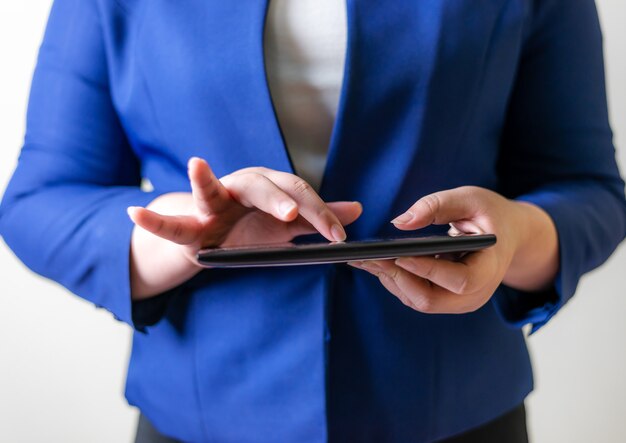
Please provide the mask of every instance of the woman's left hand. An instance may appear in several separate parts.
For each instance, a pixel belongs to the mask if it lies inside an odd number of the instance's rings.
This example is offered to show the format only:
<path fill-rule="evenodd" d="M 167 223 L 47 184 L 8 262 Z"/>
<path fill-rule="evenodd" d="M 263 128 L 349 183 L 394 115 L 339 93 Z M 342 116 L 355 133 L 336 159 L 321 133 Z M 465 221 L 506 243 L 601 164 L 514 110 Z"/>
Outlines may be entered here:
<path fill-rule="evenodd" d="M 555 227 L 550 217 L 541 208 L 528 203 L 509 200 L 498 194 L 483 188 L 468 186 L 427 195 L 417 201 L 409 210 L 392 221 L 397 228 L 405 231 L 419 229 L 432 224 L 451 224 L 450 233 L 494 233 L 497 237 L 497 242 L 494 246 L 468 254 L 456 261 L 428 256 L 354 262 L 348 264 L 376 275 L 384 286 L 407 306 L 424 313 L 465 313 L 477 310 L 487 302 L 501 283 L 527 291 L 539 290 L 550 284 L 558 270 L 558 241 Z"/>

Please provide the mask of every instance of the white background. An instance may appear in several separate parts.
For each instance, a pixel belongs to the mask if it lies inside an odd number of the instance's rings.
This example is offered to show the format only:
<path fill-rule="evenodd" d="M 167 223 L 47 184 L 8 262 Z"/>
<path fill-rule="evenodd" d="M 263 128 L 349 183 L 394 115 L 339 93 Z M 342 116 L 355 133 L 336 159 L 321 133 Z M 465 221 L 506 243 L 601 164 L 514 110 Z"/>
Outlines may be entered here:
<path fill-rule="evenodd" d="M 33 275 L 0 242 L 0 442 L 130 442 L 133 437 L 137 411 L 127 405 L 123 397 L 123 387 L 131 333 L 129 328 L 54 284 Z M 536 375 L 536 390 L 528 400 L 530 432 L 533 442 L 626 442 L 626 247 L 622 246 L 606 265 L 583 279 L 577 295 L 548 326 L 529 339 Z M 16 161 L 23 136 L 27 94 L 36 55 L 51 2 L 47 0 L 0 1 L 0 189 L 4 189 Z M 622 172 L 626 169 L 626 2 L 618 0 L 597 0 L 604 30 L 611 115 Z"/>

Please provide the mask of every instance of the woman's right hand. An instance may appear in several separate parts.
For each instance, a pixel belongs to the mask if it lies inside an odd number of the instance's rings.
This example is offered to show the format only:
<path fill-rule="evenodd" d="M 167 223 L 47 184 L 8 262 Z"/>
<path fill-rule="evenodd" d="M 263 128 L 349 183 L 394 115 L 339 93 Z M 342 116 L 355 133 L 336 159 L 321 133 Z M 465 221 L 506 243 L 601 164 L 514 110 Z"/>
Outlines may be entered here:
<path fill-rule="evenodd" d="M 187 164 L 192 193 L 168 193 L 157 198 L 145 208 L 131 207 L 127 212 L 136 225 L 131 240 L 131 293 L 134 300 L 144 299 L 172 288 L 191 278 L 201 269 L 196 260 L 196 252 L 202 248 L 288 242 L 296 236 L 318 232 L 331 241 L 344 241 L 346 236 L 343 226 L 353 222 L 360 216 L 363 207 L 357 202 L 324 202 L 304 180 L 294 175 L 261 167 L 244 168 L 217 180 L 206 161 L 193 157 Z"/>

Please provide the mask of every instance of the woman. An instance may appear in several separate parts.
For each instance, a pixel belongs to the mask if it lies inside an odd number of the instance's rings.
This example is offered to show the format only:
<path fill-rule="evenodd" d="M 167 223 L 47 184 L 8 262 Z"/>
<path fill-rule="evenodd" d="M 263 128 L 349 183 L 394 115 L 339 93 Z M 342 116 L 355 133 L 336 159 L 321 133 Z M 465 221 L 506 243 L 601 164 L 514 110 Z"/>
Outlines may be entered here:
<path fill-rule="evenodd" d="M 393 4 L 368 0 L 337 3 L 271 2 L 267 21 L 268 2 L 144 2 L 137 0 L 57 0 L 51 13 L 32 88 L 25 145 L 1 206 L 0 230 L 9 245 L 28 266 L 107 310 L 136 329 L 125 396 L 143 412 L 138 439 L 169 438 L 187 441 L 429 441 L 526 441 L 522 401 L 532 388 L 532 375 L 521 327 L 531 322 L 536 331 L 573 295 L 579 276 L 602 263 L 626 235 L 625 187 L 616 166 L 606 110 L 600 34 L 592 0 L 434 0 Z M 318 232 L 328 240 L 380 237 L 423 228 L 436 232 L 449 223 L 453 230 L 494 232 L 499 244 L 455 262 L 425 257 L 342 265 L 242 270 L 200 270 L 192 257 L 199 247 L 288 240 L 298 235 Z M 306 50 L 326 40 L 320 61 Z M 299 42 L 290 59 L 285 38 Z M 151 192 L 140 187 L 142 177 L 153 183 Z M 328 78 L 318 75 L 324 62 L 329 65 Z"/>

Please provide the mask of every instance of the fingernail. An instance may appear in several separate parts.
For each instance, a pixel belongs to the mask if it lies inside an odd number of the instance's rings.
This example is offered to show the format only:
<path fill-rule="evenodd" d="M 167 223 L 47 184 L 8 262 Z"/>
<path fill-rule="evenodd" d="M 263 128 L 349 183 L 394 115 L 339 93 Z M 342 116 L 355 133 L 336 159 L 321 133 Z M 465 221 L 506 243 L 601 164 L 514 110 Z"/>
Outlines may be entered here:
<path fill-rule="evenodd" d="M 279 211 L 281 215 L 286 216 L 290 214 L 296 206 L 294 203 L 288 201 L 284 201 L 279 204 Z"/>
<path fill-rule="evenodd" d="M 345 263 L 347 264 L 360 269 L 362 266 L 362 262 L 360 261 L 349 261 Z"/>
<path fill-rule="evenodd" d="M 396 224 L 405 224 L 412 220 L 414 216 L 411 212 L 408 211 L 403 214 L 402 214 L 391 221 L 391 223 Z"/>
<path fill-rule="evenodd" d="M 453 236 L 459 236 L 463 234 L 459 231 L 459 230 L 454 227 L 451 227 L 448 231 L 448 235 Z"/>
<path fill-rule="evenodd" d="M 369 271 L 376 272 L 381 272 L 384 270 L 380 266 L 370 261 L 364 261 L 361 263 L 361 267 Z"/>
<path fill-rule="evenodd" d="M 133 215 L 139 207 L 135 206 L 130 206 L 128 207 L 127 208 L 127 214 L 132 218 Z"/>
<path fill-rule="evenodd" d="M 395 264 L 405 269 L 410 270 L 414 268 L 414 265 L 412 260 L 407 258 L 398 258 L 395 260 Z"/>
<path fill-rule="evenodd" d="M 334 239 L 334 240 L 338 242 L 342 242 L 346 240 L 346 235 L 345 231 L 342 226 L 336 224 L 331 227 L 331 235 Z"/>
<path fill-rule="evenodd" d="M 197 162 L 201 162 L 203 161 L 202 158 L 195 156 L 194 156 L 190 158 L 188 162 L 188 168 L 190 168 L 192 164 L 192 163 Z"/>

